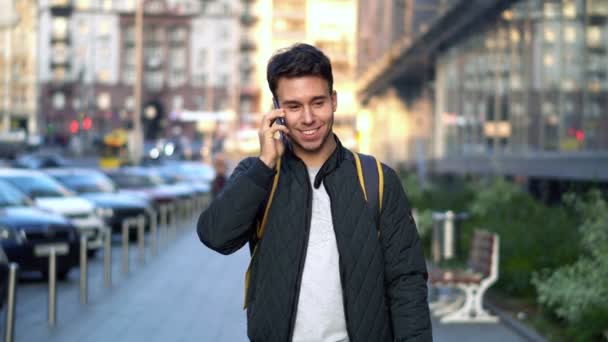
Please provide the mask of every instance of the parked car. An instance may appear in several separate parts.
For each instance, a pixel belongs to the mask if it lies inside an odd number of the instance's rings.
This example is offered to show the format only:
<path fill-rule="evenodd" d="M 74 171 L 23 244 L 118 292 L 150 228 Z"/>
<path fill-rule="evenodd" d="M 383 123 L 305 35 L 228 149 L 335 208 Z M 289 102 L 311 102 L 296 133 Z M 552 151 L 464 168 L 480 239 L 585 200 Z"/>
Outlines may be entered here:
<path fill-rule="evenodd" d="M 54 179 L 40 171 L 33 170 L 13 169 L 0 169 L 0 180 L 6 181 L 33 200 L 35 206 L 42 209 L 62 215 L 73 223 L 77 228 L 79 234 L 87 236 L 88 246 L 89 250 L 97 250 L 103 246 L 103 233 L 104 223 L 100 216 L 96 213 L 94 204 L 87 200 L 77 196 Z"/>
<path fill-rule="evenodd" d="M 30 154 L 23 154 L 17 157 L 13 162 L 13 166 L 19 168 L 33 169 L 37 169 L 57 167 L 68 167 L 72 164 L 60 155 L 55 153 L 32 153 Z"/>
<path fill-rule="evenodd" d="M 7 296 L 9 271 L 9 262 L 7 256 L 0 246 L 0 310 L 3 310 Z"/>
<path fill-rule="evenodd" d="M 44 275 L 48 275 L 48 257 L 44 253 L 50 246 L 66 250 L 66 254 L 57 256 L 57 276 L 64 279 L 71 269 L 77 266 L 79 261 L 79 242 L 77 229 L 69 220 L 58 214 L 41 210 L 31 206 L 33 202 L 22 193 L 7 183 L 0 181 L 0 244 L 9 261 L 17 263 L 21 270 L 32 271 L 39 271 Z"/>
<path fill-rule="evenodd" d="M 117 187 L 111 179 L 101 172 L 93 169 L 71 168 L 67 169 L 48 169 L 44 172 L 58 181 L 63 185 L 80 196 L 91 201 L 97 207 L 107 226 L 111 227 L 113 232 L 120 233 L 122 225 L 124 219 L 141 215 L 147 215 L 152 208 L 152 204 L 150 200 L 143 196 L 119 192 Z"/>
<path fill-rule="evenodd" d="M 155 209 L 163 204 L 167 204 L 178 199 L 188 198 L 192 194 L 186 192 L 171 185 L 167 185 L 161 176 L 154 172 L 144 171 L 147 169 L 140 167 L 128 167 L 106 171 L 106 175 L 110 177 L 119 188 L 119 192 L 133 194 L 141 196 L 151 196 Z"/>

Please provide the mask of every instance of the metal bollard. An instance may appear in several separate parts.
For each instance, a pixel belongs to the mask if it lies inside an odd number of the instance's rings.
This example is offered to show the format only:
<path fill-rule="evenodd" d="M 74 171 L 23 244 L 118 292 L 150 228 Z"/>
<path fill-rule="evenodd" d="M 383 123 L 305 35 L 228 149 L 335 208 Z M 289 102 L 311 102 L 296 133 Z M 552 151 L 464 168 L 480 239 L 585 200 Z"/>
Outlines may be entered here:
<path fill-rule="evenodd" d="M 160 215 L 161 235 L 161 246 L 165 247 L 167 246 L 168 230 L 168 217 L 167 219 L 168 211 L 168 206 L 166 205 L 161 205 L 160 207 L 160 211 L 161 217 Z"/>
<path fill-rule="evenodd" d="M 54 247 L 51 247 L 49 254 L 49 266 L 48 281 L 49 285 L 48 294 L 48 324 L 51 328 L 55 326 L 56 316 L 56 251 Z"/>
<path fill-rule="evenodd" d="M 128 274 L 129 272 L 129 229 L 130 219 L 125 219 L 122 223 L 122 244 L 123 248 L 122 259 L 123 262 L 122 265 L 123 274 Z"/>
<path fill-rule="evenodd" d="M 86 304 L 88 295 L 87 286 L 88 271 L 87 270 L 87 237 L 83 235 L 80 240 L 80 300 L 81 304 Z"/>
<path fill-rule="evenodd" d="M 157 220 L 158 214 L 156 211 L 152 210 L 149 212 L 150 222 L 150 232 L 151 236 L 150 240 L 151 244 L 151 252 L 153 256 L 156 256 L 157 254 L 158 249 L 157 240 L 158 235 L 157 230 Z"/>
<path fill-rule="evenodd" d="M 9 266 L 8 289 L 6 307 L 6 314 L 5 331 L 4 342 L 12 342 L 14 339 L 14 321 L 15 315 L 16 299 L 15 295 L 16 291 L 16 283 L 18 272 L 18 265 L 15 263 L 10 263 Z"/>
<path fill-rule="evenodd" d="M 111 247 L 112 231 L 109 227 L 105 230 L 104 253 L 104 284 L 106 288 L 111 287 Z"/>
<path fill-rule="evenodd" d="M 138 242 L 139 256 L 139 260 L 140 264 L 144 264 L 145 260 L 145 218 L 142 214 L 137 217 L 137 226 Z"/>
<path fill-rule="evenodd" d="M 170 218 L 171 222 L 169 228 L 169 241 L 172 241 L 175 237 L 177 226 L 177 216 L 176 218 L 177 212 L 177 208 L 176 204 L 172 204 L 170 208 L 171 213 Z"/>
<path fill-rule="evenodd" d="M 445 214 L 443 244 L 443 256 L 446 260 L 451 259 L 455 257 L 454 245 L 455 245 L 454 216 L 453 211 L 447 211 Z"/>

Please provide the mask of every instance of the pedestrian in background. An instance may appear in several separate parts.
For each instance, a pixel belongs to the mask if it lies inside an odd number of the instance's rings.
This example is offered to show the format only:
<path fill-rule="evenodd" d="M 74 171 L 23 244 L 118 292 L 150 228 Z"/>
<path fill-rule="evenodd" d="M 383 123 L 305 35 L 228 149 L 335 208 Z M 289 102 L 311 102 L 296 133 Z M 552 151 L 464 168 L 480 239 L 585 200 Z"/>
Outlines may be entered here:
<path fill-rule="evenodd" d="M 221 191 L 224 187 L 226 183 L 227 179 L 226 174 L 227 170 L 226 169 L 226 163 L 225 159 L 222 154 L 217 154 L 214 158 L 213 163 L 215 172 L 215 176 L 212 182 L 212 195 L 214 199 Z"/>
<path fill-rule="evenodd" d="M 375 212 L 368 206 L 367 197 L 360 182 L 355 154 L 344 147 L 332 130 L 338 97 L 333 85 L 331 62 L 319 49 L 306 44 L 297 44 L 276 54 L 270 59 L 267 69 L 267 80 L 277 108 L 263 116 L 259 133 L 261 155 L 241 160 L 223 190 L 199 217 L 197 229 L 201 241 L 210 248 L 222 254 L 231 254 L 249 242 L 252 255 L 245 296 L 248 322 L 247 332 L 250 340 L 267 342 L 310 341 L 392 342 L 397 341 L 432 341 L 432 336 L 427 297 L 427 272 L 421 244 L 406 196 L 396 172 L 384 164 L 380 165 L 384 181 L 381 211 Z"/>

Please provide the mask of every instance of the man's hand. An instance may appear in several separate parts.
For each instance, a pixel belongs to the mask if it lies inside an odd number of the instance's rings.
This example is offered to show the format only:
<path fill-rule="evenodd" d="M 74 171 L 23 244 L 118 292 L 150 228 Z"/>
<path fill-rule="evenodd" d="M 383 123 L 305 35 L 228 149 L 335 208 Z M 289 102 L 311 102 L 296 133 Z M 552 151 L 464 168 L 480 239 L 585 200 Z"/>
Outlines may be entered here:
<path fill-rule="evenodd" d="M 283 154 L 286 148 L 280 138 L 280 131 L 284 134 L 290 133 L 287 127 L 276 122 L 276 118 L 281 117 L 285 117 L 284 109 L 277 109 L 271 111 L 263 116 L 261 126 L 258 133 L 260 142 L 260 154 L 259 158 L 269 167 L 273 169 L 276 165 L 277 161 Z"/>

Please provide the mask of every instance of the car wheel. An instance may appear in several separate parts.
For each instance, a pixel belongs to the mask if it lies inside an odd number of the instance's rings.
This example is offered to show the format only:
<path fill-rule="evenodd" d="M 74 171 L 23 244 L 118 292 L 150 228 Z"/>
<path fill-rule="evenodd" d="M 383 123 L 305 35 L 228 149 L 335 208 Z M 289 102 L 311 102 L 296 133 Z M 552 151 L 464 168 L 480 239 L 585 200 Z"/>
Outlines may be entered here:
<path fill-rule="evenodd" d="M 69 268 L 67 269 L 58 269 L 56 275 L 58 280 L 64 281 L 65 280 L 68 278 L 69 273 L 71 269 Z M 48 280 L 49 275 L 48 270 L 42 270 L 40 271 L 44 280 Z"/>

